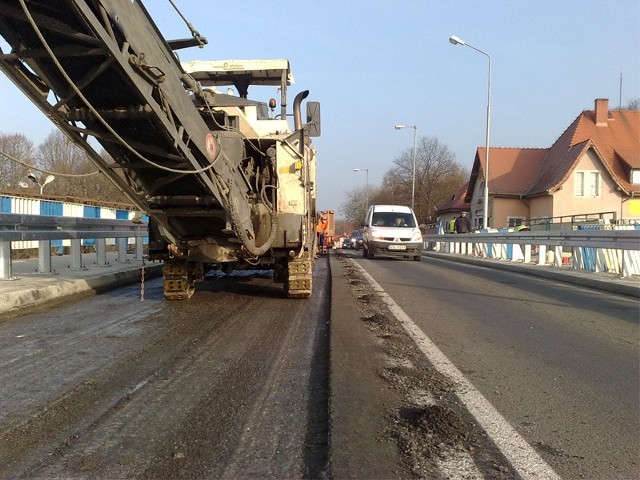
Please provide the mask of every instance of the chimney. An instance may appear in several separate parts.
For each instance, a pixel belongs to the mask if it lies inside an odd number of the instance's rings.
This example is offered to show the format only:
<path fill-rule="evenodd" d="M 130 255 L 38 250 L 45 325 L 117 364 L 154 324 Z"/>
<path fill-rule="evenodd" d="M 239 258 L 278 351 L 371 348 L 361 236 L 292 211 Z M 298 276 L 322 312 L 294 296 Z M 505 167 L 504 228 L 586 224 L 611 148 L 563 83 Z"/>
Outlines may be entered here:
<path fill-rule="evenodd" d="M 608 99 L 599 98 L 601 99 L 595 99 L 595 120 L 596 126 L 607 126 L 608 114 Z"/>

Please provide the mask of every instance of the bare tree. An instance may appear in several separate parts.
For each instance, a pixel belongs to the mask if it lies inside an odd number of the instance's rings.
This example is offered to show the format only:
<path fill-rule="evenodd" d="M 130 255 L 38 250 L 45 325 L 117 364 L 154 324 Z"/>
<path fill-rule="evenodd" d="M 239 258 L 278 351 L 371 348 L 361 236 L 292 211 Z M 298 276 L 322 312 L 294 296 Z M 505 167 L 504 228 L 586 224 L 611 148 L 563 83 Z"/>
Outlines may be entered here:
<path fill-rule="evenodd" d="M 627 106 L 624 108 L 627 110 L 640 110 L 640 98 L 636 99 L 634 99 L 628 102 Z"/>
<path fill-rule="evenodd" d="M 415 212 L 419 221 L 425 221 L 430 219 L 436 206 L 442 203 L 464 184 L 470 173 L 457 162 L 453 153 L 435 137 L 421 137 L 418 142 L 416 150 L 415 169 Z M 394 161 L 394 167 L 387 171 L 384 177 L 383 182 L 385 193 L 384 199 L 389 199 L 391 203 L 411 205 L 411 197 L 413 178 L 413 148 L 401 153 Z"/>
<path fill-rule="evenodd" d="M 453 153 L 435 137 L 421 137 L 418 142 L 416 148 L 415 189 L 415 212 L 420 223 L 431 219 L 435 208 L 446 201 L 468 180 L 469 172 L 457 162 Z M 393 161 L 394 166 L 385 173 L 382 186 L 377 187 L 369 185 L 369 204 L 390 204 L 411 205 L 411 199 L 413 176 L 413 147 L 403 152 Z M 366 192 L 364 188 L 358 188 L 347 193 L 340 210 L 346 221 L 359 224 L 364 220 L 366 213 Z"/>
<path fill-rule="evenodd" d="M 0 188 L 12 191 L 18 189 L 21 183 L 27 181 L 27 176 L 29 172 L 29 167 L 19 163 L 9 157 L 0 154 Z M 25 136 L 21 134 L 0 134 L 0 151 L 4 152 L 14 158 L 22 161 L 26 163 L 32 162 L 34 150 L 33 143 Z"/>
<path fill-rule="evenodd" d="M 364 220 L 366 214 L 367 204 L 366 206 L 367 198 L 367 194 L 366 187 L 361 187 L 350 190 L 345 196 L 344 200 L 340 207 L 340 211 L 343 216 L 342 219 L 348 222 L 356 224 L 361 224 Z"/>
<path fill-rule="evenodd" d="M 86 178 L 84 182 L 89 182 L 94 191 L 94 195 L 101 200 L 110 201 L 121 203 L 131 204 L 131 202 L 123 192 L 104 174 L 101 171 L 99 175 Z M 116 164 L 106 151 L 102 150 L 101 155 L 106 164 L 112 165 Z M 119 168 L 114 171 L 119 177 L 123 178 L 124 176 Z"/>
<path fill-rule="evenodd" d="M 126 197 L 105 175 L 101 173 L 85 151 L 73 143 L 61 132 L 56 130 L 52 132 L 38 148 L 38 166 L 56 175 L 56 181 L 49 186 L 48 193 L 70 197 L 79 200 L 89 200 L 101 202 L 130 203 Z"/>
<path fill-rule="evenodd" d="M 54 129 L 46 138 L 43 143 L 38 146 L 38 166 L 56 175 L 56 180 L 47 188 L 48 194 L 63 195 L 74 197 L 90 197 L 82 184 L 76 180 L 82 177 L 69 177 L 65 175 L 73 175 L 86 174 L 95 169 L 87 157 L 86 153 L 72 142 L 60 131 Z"/>

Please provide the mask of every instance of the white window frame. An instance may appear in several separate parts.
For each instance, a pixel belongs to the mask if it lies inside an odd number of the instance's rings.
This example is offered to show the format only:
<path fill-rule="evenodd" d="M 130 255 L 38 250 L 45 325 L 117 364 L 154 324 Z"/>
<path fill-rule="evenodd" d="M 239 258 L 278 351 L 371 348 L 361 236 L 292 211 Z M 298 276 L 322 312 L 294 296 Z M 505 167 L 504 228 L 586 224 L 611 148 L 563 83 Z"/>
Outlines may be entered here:
<path fill-rule="evenodd" d="M 507 219 L 507 227 L 516 227 L 521 225 L 526 224 L 526 217 L 518 216 L 508 216 Z"/>
<path fill-rule="evenodd" d="M 582 170 L 574 172 L 574 196 L 586 198 L 599 198 L 601 190 L 601 176 L 599 171 L 595 170 Z"/>
<path fill-rule="evenodd" d="M 486 180 L 482 180 L 480 183 L 478 194 L 478 204 L 484 203 L 485 182 L 485 181 Z"/>
<path fill-rule="evenodd" d="M 483 226 L 483 213 L 485 213 L 481 210 L 477 210 L 472 216 L 472 221 L 474 229 L 481 229 Z"/>
<path fill-rule="evenodd" d="M 631 169 L 630 176 L 630 182 L 635 185 L 636 185 L 640 184 L 640 169 Z"/>

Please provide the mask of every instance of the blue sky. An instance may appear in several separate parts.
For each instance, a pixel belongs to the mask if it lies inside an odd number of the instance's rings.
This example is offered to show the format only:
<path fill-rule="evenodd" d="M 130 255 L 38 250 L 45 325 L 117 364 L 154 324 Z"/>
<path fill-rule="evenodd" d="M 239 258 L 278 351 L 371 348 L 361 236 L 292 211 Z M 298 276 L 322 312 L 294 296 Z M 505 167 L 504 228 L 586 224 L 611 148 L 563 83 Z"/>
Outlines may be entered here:
<path fill-rule="evenodd" d="M 454 153 L 459 162 L 470 169 L 476 148 L 485 143 L 488 59 L 471 48 L 451 45 L 447 39 L 454 34 L 492 56 L 491 121 L 491 145 L 509 147 L 549 147 L 583 109 L 593 109 L 594 98 L 609 98 L 611 108 L 618 108 L 622 90 L 622 105 L 640 97 L 640 0 L 539 0 L 534 2 L 497 0 L 398 0 L 394 1 L 322 0 L 174 0 L 187 19 L 210 41 L 205 48 L 180 51 L 182 60 L 203 59 L 289 58 L 295 79 L 291 93 L 310 89 L 310 99 L 322 103 L 322 137 L 313 140 L 318 150 L 318 208 L 339 210 L 346 192 L 364 187 L 365 175 L 353 172 L 353 168 L 369 168 L 369 185 L 378 185 L 396 157 L 413 146 L 413 129 L 394 130 L 394 124 L 418 125 L 418 136 L 435 136 Z M 4 76 L 0 76 L 1 107 L 0 128 L 1 133 L 23 133 L 38 145 L 54 128 Z M 144 3 L 167 38 L 184 38 L 190 34 L 167 0 L 150 0 Z M 265 101 L 274 94 L 265 92 Z"/>

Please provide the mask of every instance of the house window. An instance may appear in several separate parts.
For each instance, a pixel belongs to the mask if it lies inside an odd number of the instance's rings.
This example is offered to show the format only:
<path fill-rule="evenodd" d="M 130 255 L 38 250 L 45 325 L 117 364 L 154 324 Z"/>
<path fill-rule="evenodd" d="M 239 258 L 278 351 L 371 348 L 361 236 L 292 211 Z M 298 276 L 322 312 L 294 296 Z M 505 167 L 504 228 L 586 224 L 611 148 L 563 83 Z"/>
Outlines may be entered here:
<path fill-rule="evenodd" d="M 485 182 L 484 180 L 480 182 L 478 191 L 477 192 L 478 196 L 477 200 L 477 204 L 483 204 L 484 202 Z"/>
<path fill-rule="evenodd" d="M 526 223 L 526 221 L 525 217 L 508 217 L 507 220 L 507 226 L 510 227 L 516 227 L 522 225 Z"/>
<path fill-rule="evenodd" d="M 600 173 L 597 171 L 576 171 L 574 179 L 575 196 L 580 197 L 600 197 Z"/>
<path fill-rule="evenodd" d="M 630 179 L 632 184 L 636 185 L 640 184 L 640 169 L 632 169 Z"/>
<path fill-rule="evenodd" d="M 474 228 L 475 229 L 479 229 L 483 227 L 483 211 L 481 210 L 477 210 L 472 216 L 472 220 Z"/>

